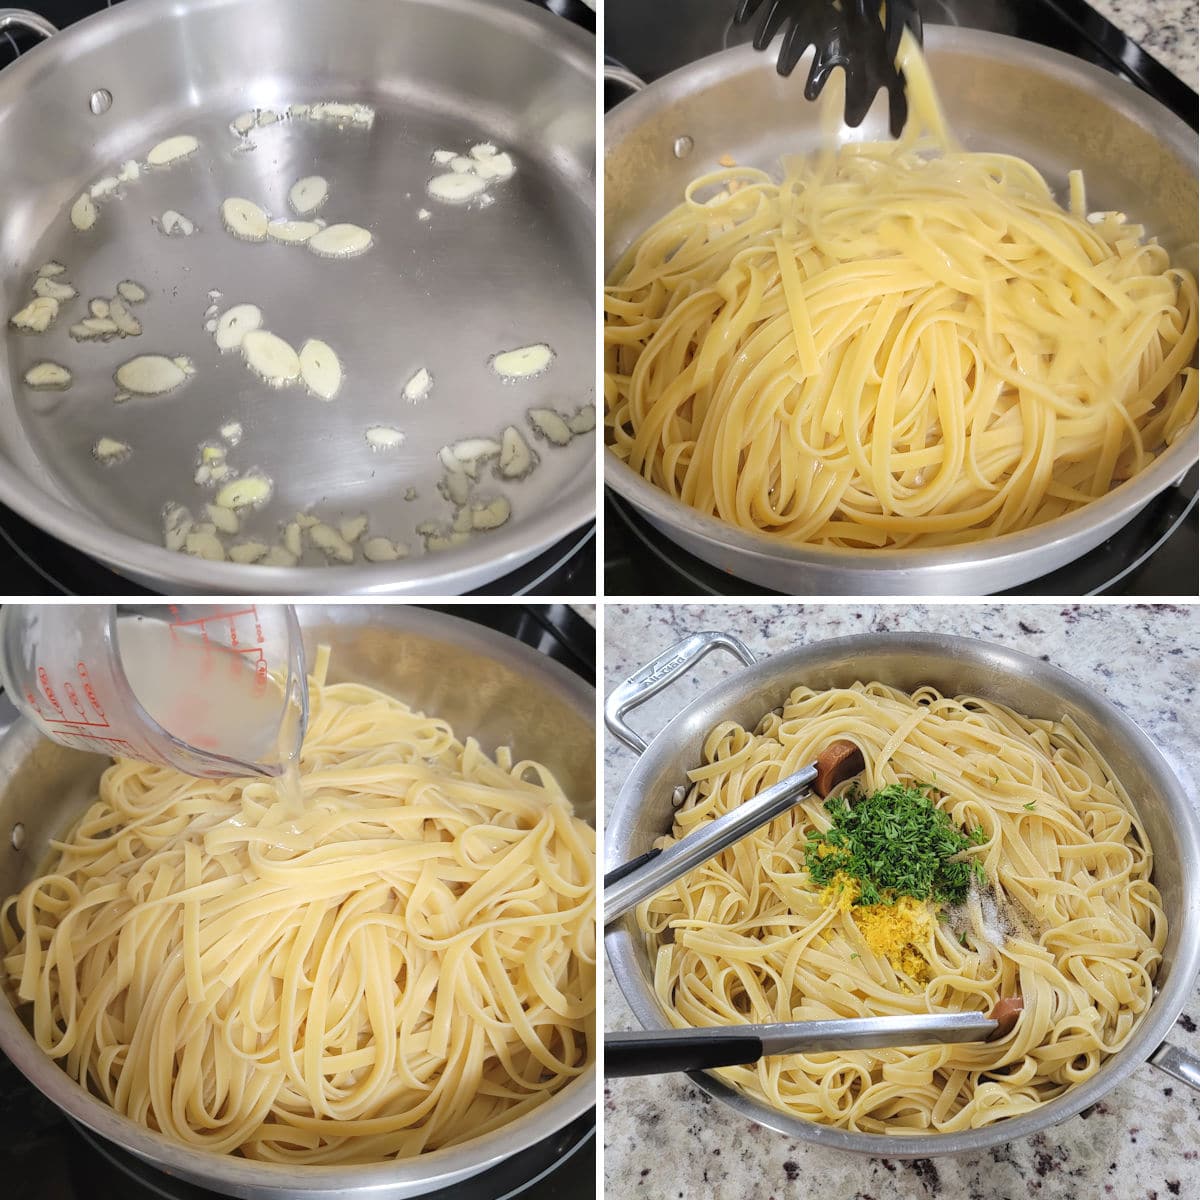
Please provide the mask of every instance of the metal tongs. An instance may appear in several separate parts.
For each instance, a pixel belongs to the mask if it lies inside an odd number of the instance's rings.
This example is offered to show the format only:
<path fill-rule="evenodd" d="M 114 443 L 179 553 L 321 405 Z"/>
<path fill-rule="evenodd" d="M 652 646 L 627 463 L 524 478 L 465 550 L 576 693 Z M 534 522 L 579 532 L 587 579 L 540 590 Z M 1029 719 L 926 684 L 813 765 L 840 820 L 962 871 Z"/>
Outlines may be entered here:
<path fill-rule="evenodd" d="M 766 1055 L 991 1040 L 1010 1033 L 1024 1005 L 1020 996 L 1002 998 L 988 1016 L 975 1012 L 836 1019 L 618 1033 L 605 1036 L 605 1074 L 611 1077 L 709 1069 L 753 1062 Z M 838 739 L 825 747 L 816 762 L 767 789 L 664 850 L 653 849 L 605 874 L 604 921 L 606 926 L 661 889 L 793 806 L 811 791 L 824 799 L 834 787 L 860 773 L 866 765 L 861 750 L 852 742 Z"/>
<path fill-rule="evenodd" d="M 607 873 L 604 878 L 604 922 L 606 926 L 672 882 L 787 810 L 811 792 L 823 798 L 836 786 L 860 773 L 865 765 L 862 751 L 851 741 L 837 740 L 825 747 L 817 761 L 758 794 L 732 811 L 701 827 L 666 850 L 653 849 Z"/>
<path fill-rule="evenodd" d="M 841 67 L 845 75 L 844 121 L 852 128 L 861 124 L 878 90 L 885 87 L 889 96 L 889 119 L 892 136 L 899 137 L 908 114 L 903 75 L 896 68 L 896 57 L 903 30 L 909 27 L 919 45 L 922 39 L 922 22 L 916 3 L 911 0 L 851 0 L 767 0 L 753 43 L 756 50 L 766 50 L 779 30 L 787 24 L 777 59 L 778 74 L 788 77 L 810 45 L 816 49 L 804 91 L 805 99 L 815 101 L 835 68 Z M 763 0 L 739 0 L 734 17 L 734 25 L 745 24 L 763 5 Z"/>
<path fill-rule="evenodd" d="M 604 1045 L 604 1070 L 606 1077 L 628 1076 L 711 1069 L 754 1062 L 763 1056 L 889 1047 L 996 1040 L 1010 1033 L 1023 1009 L 1022 997 L 1004 997 L 987 1016 L 977 1012 L 832 1019 L 716 1027 L 675 1029 L 606 1034 Z"/>

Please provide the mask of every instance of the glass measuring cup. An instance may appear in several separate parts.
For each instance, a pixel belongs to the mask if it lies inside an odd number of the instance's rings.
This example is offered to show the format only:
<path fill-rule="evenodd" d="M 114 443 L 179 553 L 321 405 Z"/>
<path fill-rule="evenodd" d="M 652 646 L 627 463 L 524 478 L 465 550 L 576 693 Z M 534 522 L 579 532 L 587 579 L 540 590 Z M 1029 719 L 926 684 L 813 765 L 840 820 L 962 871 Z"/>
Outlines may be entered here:
<path fill-rule="evenodd" d="M 195 776 L 217 779 L 243 775 L 278 776 L 297 758 L 307 724 L 308 704 L 304 653 L 296 612 L 288 605 L 7 605 L 0 609 L 0 679 L 14 705 L 49 738 L 75 748 L 171 766 Z"/>

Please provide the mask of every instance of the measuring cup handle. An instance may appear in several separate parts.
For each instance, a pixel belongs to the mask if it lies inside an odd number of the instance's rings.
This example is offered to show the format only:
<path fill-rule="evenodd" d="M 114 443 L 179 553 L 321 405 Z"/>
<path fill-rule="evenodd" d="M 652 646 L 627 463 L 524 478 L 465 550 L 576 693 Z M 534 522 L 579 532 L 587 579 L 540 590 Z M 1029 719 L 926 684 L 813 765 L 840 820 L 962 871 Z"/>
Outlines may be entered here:
<path fill-rule="evenodd" d="M 724 650 L 736 656 L 746 667 L 755 664 L 754 655 L 738 638 L 718 631 L 706 631 L 694 634 L 676 644 L 615 687 L 609 695 L 605 705 L 605 722 L 608 729 L 626 746 L 639 755 L 648 747 L 646 741 L 631 728 L 624 719 L 626 713 L 644 703 L 686 672 L 696 663 L 715 650 Z"/>

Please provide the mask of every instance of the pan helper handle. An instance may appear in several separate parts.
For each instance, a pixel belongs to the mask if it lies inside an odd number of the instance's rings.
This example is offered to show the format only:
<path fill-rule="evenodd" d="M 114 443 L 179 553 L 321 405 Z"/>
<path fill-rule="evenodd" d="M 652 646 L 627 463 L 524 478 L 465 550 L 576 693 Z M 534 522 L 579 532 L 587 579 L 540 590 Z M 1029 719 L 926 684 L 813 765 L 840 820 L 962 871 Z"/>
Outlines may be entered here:
<path fill-rule="evenodd" d="M 752 45 L 765 51 L 782 28 L 784 32 L 777 59 L 777 71 L 788 77 L 809 47 L 816 48 L 803 94 L 810 102 L 818 97 L 835 68 L 842 67 L 845 75 L 844 121 L 852 128 L 861 124 L 878 90 L 885 87 L 889 96 L 889 122 L 892 135 L 898 137 L 908 116 L 903 77 L 895 63 L 902 31 L 907 27 L 920 45 L 923 25 L 917 5 L 911 0 L 890 0 L 884 5 L 875 0 L 764 0 L 738 0 L 733 23 L 744 24 L 761 8 L 762 14 Z"/>
<path fill-rule="evenodd" d="M 57 26 L 37 13 L 27 10 L 15 8 L 0 8 L 0 32 L 32 31 L 44 39 L 50 38 L 58 32 Z"/>
<path fill-rule="evenodd" d="M 639 755 L 648 747 L 646 741 L 628 726 L 624 718 L 626 713 L 644 703 L 692 668 L 698 661 L 719 648 L 733 654 L 746 666 L 754 665 L 755 657 L 737 637 L 716 631 L 706 631 L 694 634 L 676 644 L 614 688 L 608 697 L 605 706 L 605 722 L 608 729 L 626 746 Z"/>

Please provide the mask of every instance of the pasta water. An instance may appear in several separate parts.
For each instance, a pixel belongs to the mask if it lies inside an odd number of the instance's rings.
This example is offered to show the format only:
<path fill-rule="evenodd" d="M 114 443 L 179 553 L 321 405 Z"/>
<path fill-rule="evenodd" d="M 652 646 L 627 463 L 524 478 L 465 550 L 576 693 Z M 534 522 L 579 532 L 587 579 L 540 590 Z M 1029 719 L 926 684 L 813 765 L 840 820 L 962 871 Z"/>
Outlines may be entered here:
<path fill-rule="evenodd" d="M 52 740 L 85 751 L 172 766 L 197 777 L 276 776 L 298 752 L 307 722 L 306 675 L 302 643 L 294 610 L 286 605 L 147 605 L 139 608 L 98 605 L 7 605 L 0 613 L 0 680 L 22 713 Z"/>

